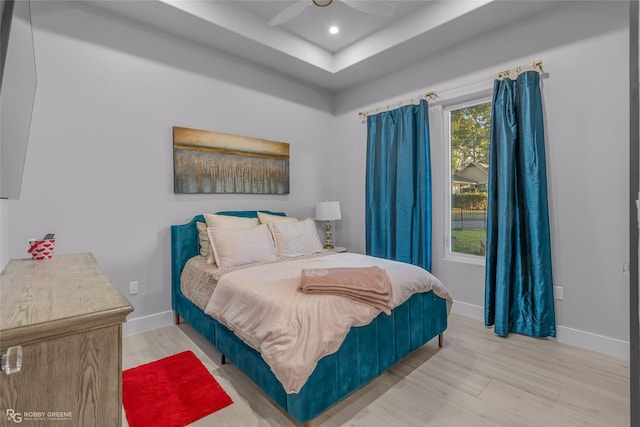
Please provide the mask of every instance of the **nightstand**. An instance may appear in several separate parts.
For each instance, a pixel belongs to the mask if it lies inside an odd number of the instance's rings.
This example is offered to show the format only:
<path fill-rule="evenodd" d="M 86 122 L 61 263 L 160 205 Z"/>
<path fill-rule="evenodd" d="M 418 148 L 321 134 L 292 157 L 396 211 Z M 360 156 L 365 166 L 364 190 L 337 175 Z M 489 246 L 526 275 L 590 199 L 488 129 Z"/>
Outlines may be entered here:
<path fill-rule="evenodd" d="M 347 248 L 346 247 L 342 247 L 336 246 L 334 248 L 330 249 L 325 249 L 326 252 L 343 253 L 347 252 Z"/>

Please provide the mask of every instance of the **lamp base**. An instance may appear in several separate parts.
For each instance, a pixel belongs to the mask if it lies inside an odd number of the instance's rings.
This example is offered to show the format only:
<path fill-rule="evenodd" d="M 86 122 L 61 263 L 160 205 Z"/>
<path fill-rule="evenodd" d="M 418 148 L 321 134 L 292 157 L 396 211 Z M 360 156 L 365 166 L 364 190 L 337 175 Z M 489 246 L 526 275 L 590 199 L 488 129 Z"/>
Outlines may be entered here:
<path fill-rule="evenodd" d="M 324 249 L 333 249 L 334 247 L 332 239 L 332 237 L 331 222 L 327 220 L 325 223 L 325 240 Z"/>

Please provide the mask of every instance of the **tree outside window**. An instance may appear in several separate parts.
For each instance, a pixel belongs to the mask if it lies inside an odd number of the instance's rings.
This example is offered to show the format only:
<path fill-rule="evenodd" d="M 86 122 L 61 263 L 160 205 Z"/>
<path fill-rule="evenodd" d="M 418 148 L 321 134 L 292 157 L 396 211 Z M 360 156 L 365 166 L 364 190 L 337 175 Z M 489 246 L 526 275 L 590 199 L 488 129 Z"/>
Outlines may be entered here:
<path fill-rule="evenodd" d="M 491 112 L 491 102 L 484 102 L 468 105 L 450 110 L 449 114 L 450 160 L 451 158 L 450 180 L 451 184 L 450 251 L 454 253 L 481 256 L 485 256 L 487 188 L 489 164 L 489 139 Z"/>

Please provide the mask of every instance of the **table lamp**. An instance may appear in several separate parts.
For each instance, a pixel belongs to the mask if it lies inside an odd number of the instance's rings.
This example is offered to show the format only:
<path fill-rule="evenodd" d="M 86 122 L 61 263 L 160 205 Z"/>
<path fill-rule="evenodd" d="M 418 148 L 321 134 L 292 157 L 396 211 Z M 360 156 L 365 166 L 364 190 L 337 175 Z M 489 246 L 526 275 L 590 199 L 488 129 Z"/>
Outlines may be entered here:
<path fill-rule="evenodd" d="M 325 220 L 325 240 L 324 249 L 334 249 L 332 238 L 331 221 L 341 219 L 340 205 L 338 201 L 327 201 L 325 202 L 320 202 L 316 203 L 315 214 L 315 220 Z"/>

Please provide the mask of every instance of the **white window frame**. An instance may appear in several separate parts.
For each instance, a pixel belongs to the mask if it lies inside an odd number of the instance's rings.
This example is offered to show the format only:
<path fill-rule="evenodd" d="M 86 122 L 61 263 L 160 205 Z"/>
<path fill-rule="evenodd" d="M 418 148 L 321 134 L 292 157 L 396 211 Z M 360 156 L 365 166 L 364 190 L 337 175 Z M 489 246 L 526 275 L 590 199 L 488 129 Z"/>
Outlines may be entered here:
<path fill-rule="evenodd" d="M 485 256 L 464 254 L 451 251 L 451 140 L 450 117 L 451 111 L 488 102 L 492 102 L 492 90 L 485 90 L 480 92 L 471 93 L 467 95 L 442 103 L 442 120 L 444 157 L 444 167 L 443 171 L 444 177 L 444 199 L 442 205 L 444 209 L 443 251 L 445 260 L 464 263 L 485 266 Z"/>

